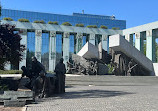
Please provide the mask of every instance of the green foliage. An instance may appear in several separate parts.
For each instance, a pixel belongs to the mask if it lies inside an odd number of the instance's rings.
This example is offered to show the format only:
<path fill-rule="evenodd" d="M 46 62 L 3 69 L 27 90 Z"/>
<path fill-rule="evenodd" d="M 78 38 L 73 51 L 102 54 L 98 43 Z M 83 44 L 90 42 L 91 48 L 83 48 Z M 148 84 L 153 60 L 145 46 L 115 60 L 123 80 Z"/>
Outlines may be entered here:
<path fill-rule="evenodd" d="M 58 22 L 57 21 L 51 22 L 53 21 L 49 21 L 48 24 L 58 25 Z"/>
<path fill-rule="evenodd" d="M 156 58 L 156 62 L 158 62 L 158 44 L 155 40 L 155 48 L 156 52 L 155 50 Z"/>
<path fill-rule="evenodd" d="M 103 25 L 101 25 L 100 28 L 104 29 L 108 29 L 108 27 Z"/>
<path fill-rule="evenodd" d="M 0 77 L 0 91 L 8 91 L 9 89 L 8 85 L 4 84 L 1 79 Z"/>
<path fill-rule="evenodd" d="M 116 30 L 120 30 L 120 28 L 118 27 L 114 27 L 111 29 Z"/>
<path fill-rule="evenodd" d="M 38 21 L 40 20 L 35 20 L 34 23 L 39 23 L 44 24 L 46 23 L 42 20 Z"/>
<path fill-rule="evenodd" d="M 62 23 L 62 25 L 68 26 L 72 26 L 69 22 L 66 22 Z"/>
<path fill-rule="evenodd" d="M 8 91 L 9 90 L 8 86 L 4 84 L 0 84 L 0 91 Z"/>
<path fill-rule="evenodd" d="M 145 46 L 143 46 L 144 50 L 143 48 L 144 52 L 144 55 L 146 55 L 146 42 L 145 40 L 143 45 Z"/>
<path fill-rule="evenodd" d="M 0 74 L 22 74 L 22 71 L 18 70 L 0 70 Z"/>
<path fill-rule="evenodd" d="M 27 19 L 22 18 L 17 20 L 20 22 L 29 22 L 29 20 Z"/>
<path fill-rule="evenodd" d="M 77 24 L 74 26 L 79 27 L 84 27 L 84 24 Z"/>
<path fill-rule="evenodd" d="M 2 20 L 13 21 L 13 19 L 9 17 L 5 17 L 6 18 L 2 18 L 4 19 Z"/>
<path fill-rule="evenodd" d="M 111 66 L 111 64 L 106 65 L 108 66 L 108 74 L 112 74 L 112 72 L 114 68 L 115 67 Z"/>
<path fill-rule="evenodd" d="M 15 26 L 14 26 L 7 24 L 2 24 L 4 25 L 0 25 L 0 30 L 1 28 L 0 32 L 1 36 L 0 37 L 0 70 L 4 70 L 4 67 L 7 62 L 9 62 L 13 65 L 17 66 L 20 60 L 21 61 L 22 59 L 22 55 L 23 57 L 22 53 L 25 49 L 25 46 L 20 44 L 21 37 L 18 33 L 14 33 L 15 29 Z"/>
<path fill-rule="evenodd" d="M 95 25 L 89 25 L 86 27 L 91 28 L 97 28 L 97 26 Z"/>

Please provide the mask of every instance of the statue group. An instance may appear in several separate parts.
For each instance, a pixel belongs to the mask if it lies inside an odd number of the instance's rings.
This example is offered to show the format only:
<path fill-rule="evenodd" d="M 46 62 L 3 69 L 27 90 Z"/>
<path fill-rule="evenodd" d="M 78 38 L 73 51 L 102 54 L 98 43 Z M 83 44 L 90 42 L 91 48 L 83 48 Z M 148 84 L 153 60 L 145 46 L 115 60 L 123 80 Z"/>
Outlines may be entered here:
<path fill-rule="evenodd" d="M 21 68 L 23 72 L 22 77 L 26 76 L 27 77 L 29 78 L 29 82 L 25 84 L 25 88 L 26 87 L 30 89 L 34 92 L 34 96 L 39 98 L 48 97 L 55 93 L 64 93 L 65 91 L 65 75 L 66 71 L 65 66 L 63 62 L 63 58 L 61 58 L 59 63 L 56 65 L 55 70 L 56 73 L 55 76 L 52 76 L 52 74 L 47 74 L 44 66 L 38 61 L 37 61 L 36 57 L 32 57 L 32 62 L 31 69 L 26 68 L 28 67 L 22 66 Z"/>

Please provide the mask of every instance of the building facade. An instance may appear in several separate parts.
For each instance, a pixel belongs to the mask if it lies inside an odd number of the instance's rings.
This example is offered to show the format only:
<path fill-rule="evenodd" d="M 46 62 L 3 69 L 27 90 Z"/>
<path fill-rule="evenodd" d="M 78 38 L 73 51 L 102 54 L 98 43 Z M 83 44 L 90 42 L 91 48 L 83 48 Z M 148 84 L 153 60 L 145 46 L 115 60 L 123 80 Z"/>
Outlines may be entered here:
<path fill-rule="evenodd" d="M 27 50 L 24 51 L 23 55 L 23 59 L 19 64 L 18 69 L 19 67 L 20 70 L 21 66 L 25 66 L 29 67 L 31 61 L 30 61 L 32 56 L 36 56 L 39 62 L 40 61 L 46 68 L 46 70 L 53 71 L 57 62 L 59 62 L 59 60 L 62 56 L 64 58 L 64 62 L 66 65 L 66 63 L 69 59 L 70 58 L 72 53 L 76 53 L 81 49 L 84 44 L 89 41 L 91 43 L 97 46 L 100 42 L 102 42 L 102 46 L 104 50 L 108 51 L 108 37 L 111 35 L 117 34 L 121 34 L 122 36 L 122 31 L 120 30 L 105 29 L 97 28 L 77 27 L 73 26 L 53 25 L 51 24 L 31 23 L 27 23 L 16 21 L 10 21 L 2 20 L 1 23 L 4 24 L 8 24 L 15 25 L 16 27 L 16 31 L 20 31 L 19 32 L 22 38 L 21 43 L 21 44 L 25 45 Z M 6 69 L 12 69 L 10 64 L 6 65 Z"/>
<path fill-rule="evenodd" d="M 64 22 L 68 22 L 72 24 L 74 27 L 77 24 L 84 24 L 84 26 L 93 25 L 95 25 L 99 27 L 102 25 L 104 25 L 108 27 L 110 29 L 114 27 L 116 27 L 122 30 L 122 29 L 126 29 L 126 21 L 124 20 L 119 20 L 115 19 L 115 16 L 108 16 L 98 15 L 86 14 L 78 13 L 74 13 L 71 15 L 52 14 L 48 13 L 35 12 L 27 11 L 14 10 L 8 9 L 2 9 L 2 14 L 0 18 L 1 20 L 6 17 L 10 17 L 11 18 L 15 21 L 19 21 L 17 20 L 23 18 L 30 20 L 28 21 L 33 22 L 37 20 L 42 20 L 46 22 L 44 23 L 48 23 L 50 21 L 57 21 L 59 24 L 60 25 Z"/>

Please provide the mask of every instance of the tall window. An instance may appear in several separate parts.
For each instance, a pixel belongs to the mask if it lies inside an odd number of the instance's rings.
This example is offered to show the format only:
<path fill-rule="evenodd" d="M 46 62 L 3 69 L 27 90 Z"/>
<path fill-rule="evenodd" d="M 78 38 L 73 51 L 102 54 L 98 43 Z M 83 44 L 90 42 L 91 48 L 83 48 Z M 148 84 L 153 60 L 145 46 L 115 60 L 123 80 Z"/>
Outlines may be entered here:
<path fill-rule="evenodd" d="M 95 44 L 97 47 L 102 40 L 102 36 L 100 35 L 96 35 L 95 38 Z"/>
<path fill-rule="evenodd" d="M 48 72 L 49 68 L 49 33 L 42 33 L 42 45 L 41 58 L 41 62 L 45 67 L 45 68 Z"/>
<path fill-rule="evenodd" d="M 87 40 L 86 41 L 86 36 L 83 36 L 82 41 L 82 46 L 84 46 L 86 44 Z"/>
<path fill-rule="evenodd" d="M 74 35 L 70 35 L 69 39 L 70 39 L 69 45 L 70 47 L 70 53 L 69 51 L 70 58 L 73 53 L 74 53 L 75 49 L 74 51 L 75 46 L 74 41 Z"/>
<path fill-rule="evenodd" d="M 56 63 L 58 63 L 60 59 L 61 57 L 62 59 L 62 34 L 56 34 Z"/>
<path fill-rule="evenodd" d="M 27 32 L 27 51 L 26 64 L 27 67 L 31 67 L 31 57 L 35 55 L 35 32 Z"/>
<path fill-rule="evenodd" d="M 153 49 L 155 49 L 154 53 L 155 51 L 155 59 L 157 59 L 153 62 L 158 62 L 158 38 L 154 38 L 155 40 L 155 45 Z"/>

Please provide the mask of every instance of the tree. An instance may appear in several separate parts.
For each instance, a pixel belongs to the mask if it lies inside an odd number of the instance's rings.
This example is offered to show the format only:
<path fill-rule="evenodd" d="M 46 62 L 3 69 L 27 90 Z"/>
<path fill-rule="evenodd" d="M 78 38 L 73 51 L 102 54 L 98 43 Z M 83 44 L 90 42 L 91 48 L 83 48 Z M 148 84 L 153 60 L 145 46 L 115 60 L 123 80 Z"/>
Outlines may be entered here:
<path fill-rule="evenodd" d="M 62 25 L 68 26 L 72 26 L 69 22 L 66 22 L 62 23 Z"/>
<path fill-rule="evenodd" d="M 22 54 L 25 49 L 25 46 L 24 45 L 20 45 L 21 36 L 17 33 L 14 33 L 15 28 L 16 27 L 8 24 L 4 24 L 6 25 L 0 25 L 0 69 L 3 70 L 4 70 L 4 67 L 7 62 L 9 62 L 13 65 L 17 65 L 19 61 L 23 60 L 22 59 Z"/>

